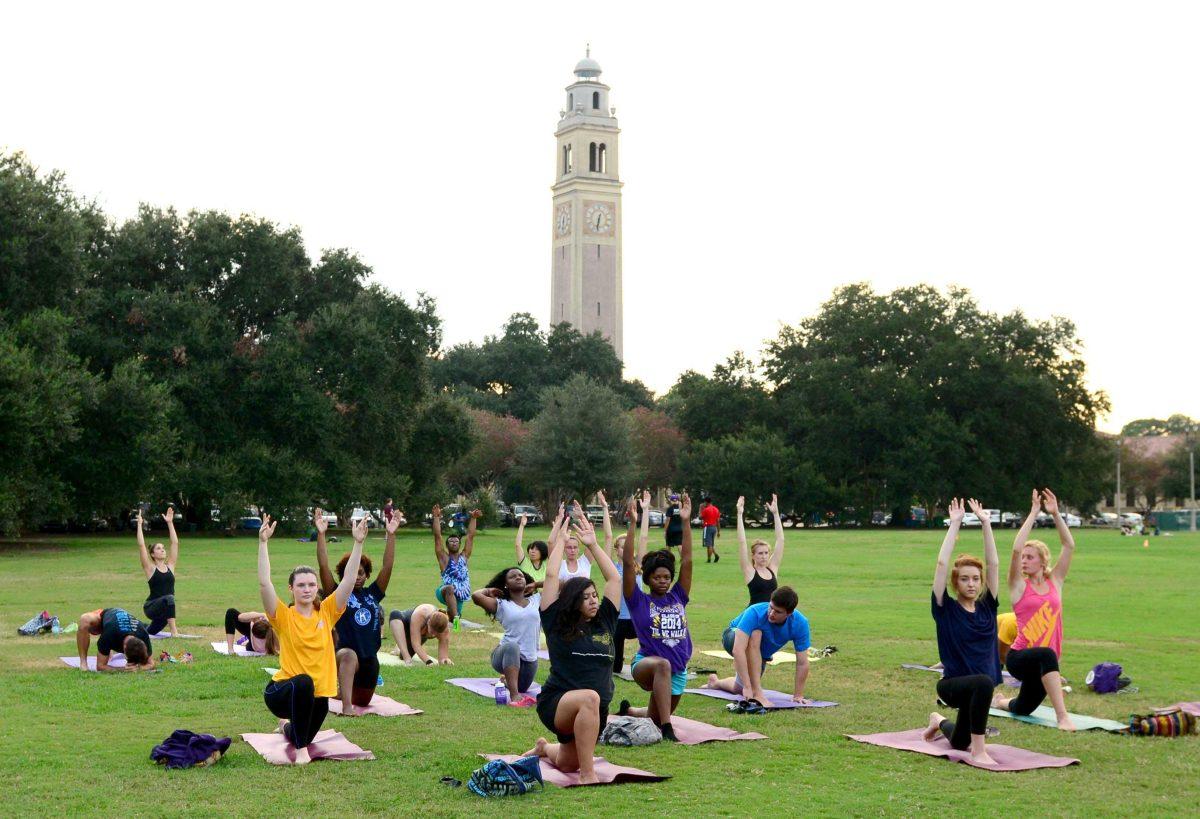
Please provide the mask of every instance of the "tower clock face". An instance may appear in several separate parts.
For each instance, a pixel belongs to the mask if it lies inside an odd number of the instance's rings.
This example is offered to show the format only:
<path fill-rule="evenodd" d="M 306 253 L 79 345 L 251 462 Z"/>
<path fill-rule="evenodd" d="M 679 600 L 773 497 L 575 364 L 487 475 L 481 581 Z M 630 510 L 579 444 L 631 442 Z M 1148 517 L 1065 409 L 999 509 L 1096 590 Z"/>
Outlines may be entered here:
<path fill-rule="evenodd" d="M 571 228 L 571 209 L 569 205 L 563 205 L 557 211 L 555 221 L 555 227 L 556 231 L 559 236 L 564 236 L 568 234 Z"/>
<path fill-rule="evenodd" d="M 585 210 L 585 223 L 588 231 L 594 234 L 608 234 L 612 231 L 613 223 L 613 210 L 611 206 L 605 203 L 597 202 L 592 204 Z"/>

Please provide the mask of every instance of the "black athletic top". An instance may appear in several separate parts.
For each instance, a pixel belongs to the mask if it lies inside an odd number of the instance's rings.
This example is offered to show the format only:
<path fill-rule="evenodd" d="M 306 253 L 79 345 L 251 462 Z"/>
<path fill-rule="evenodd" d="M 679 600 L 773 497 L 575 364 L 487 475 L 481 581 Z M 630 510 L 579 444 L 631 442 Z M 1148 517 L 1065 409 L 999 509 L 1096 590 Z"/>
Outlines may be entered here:
<path fill-rule="evenodd" d="M 164 572 L 155 567 L 155 569 L 147 580 L 149 588 L 149 595 L 148 600 L 156 599 L 168 595 L 174 595 L 175 591 L 175 577 L 170 567 Z"/>
<path fill-rule="evenodd" d="M 540 614 L 551 664 L 550 673 L 539 694 L 539 701 L 574 690 L 594 689 L 600 697 L 602 713 L 606 710 L 613 696 L 613 688 L 614 634 L 619 616 L 619 611 L 608 598 L 602 595 L 597 615 L 585 623 L 581 623 L 578 635 L 572 640 L 565 639 L 557 625 L 562 609 L 562 600 L 556 600 Z"/>
<path fill-rule="evenodd" d="M 352 649 L 359 658 L 375 658 L 381 647 L 381 628 L 383 620 L 383 612 L 378 602 L 385 596 L 376 582 L 362 589 L 352 591 L 348 598 L 346 614 L 337 621 L 336 627 L 339 647 Z"/>
<path fill-rule="evenodd" d="M 778 587 L 777 578 L 773 570 L 767 569 L 771 574 L 770 580 L 761 577 L 755 568 L 752 578 L 747 584 L 750 596 L 750 606 L 759 603 L 768 603 L 772 594 Z"/>
<path fill-rule="evenodd" d="M 107 656 L 114 652 L 123 653 L 123 646 L 125 637 L 131 634 L 140 639 L 145 643 L 148 649 L 152 648 L 151 639 L 144 625 L 125 610 L 117 608 L 108 608 L 101 611 L 101 635 L 96 645 L 99 653 Z"/>

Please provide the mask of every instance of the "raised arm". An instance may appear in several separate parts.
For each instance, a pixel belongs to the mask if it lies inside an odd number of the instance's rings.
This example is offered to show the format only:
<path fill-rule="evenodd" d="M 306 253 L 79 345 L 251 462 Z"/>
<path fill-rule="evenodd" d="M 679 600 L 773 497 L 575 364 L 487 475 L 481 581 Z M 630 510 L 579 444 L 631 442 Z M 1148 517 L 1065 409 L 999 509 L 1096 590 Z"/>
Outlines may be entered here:
<path fill-rule="evenodd" d="M 271 573 L 268 549 L 268 542 L 274 531 L 277 523 L 271 521 L 270 515 L 263 515 L 262 522 L 259 530 L 258 575 L 261 599 L 263 603 L 264 613 L 269 617 L 275 617 L 278 599 L 271 580 Z"/>
<path fill-rule="evenodd" d="M 603 509 L 603 515 L 604 549 L 605 553 L 611 556 L 611 552 L 613 544 L 613 533 L 610 516 L 609 507 L 603 491 L 597 492 L 597 499 Z"/>
<path fill-rule="evenodd" d="M 949 507 L 949 515 L 950 523 L 938 555 L 932 589 L 939 607 L 943 602 L 950 565 L 950 557 L 957 539 L 959 530 L 964 513 L 964 509 L 961 499 L 956 498 L 951 500 Z"/>
<path fill-rule="evenodd" d="M 356 581 L 364 543 L 368 530 L 368 518 L 365 514 L 357 523 L 353 524 L 351 530 L 354 541 L 349 560 L 346 565 L 343 577 L 334 592 L 338 610 L 344 609 L 353 590 Z"/>
<path fill-rule="evenodd" d="M 617 551 L 621 551 L 621 560 L 623 566 L 630 565 L 625 563 L 625 544 L 632 544 L 631 548 L 636 549 L 636 542 L 638 522 L 638 509 L 637 496 L 636 493 L 628 499 L 626 507 L 627 529 L 625 536 L 625 540 L 622 544 L 619 550 L 615 546 L 611 551 L 615 561 Z"/>
<path fill-rule="evenodd" d="M 681 498 L 680 512 L 683 523 L 678 581 L 684 592 L 690 596 L 692 579 L 693 561 L 692 526 L 691 521 L 692 505 L 689 493 L 684 492 Z"/>
<path fill-rule="evenodd" d="M 475 509 L 470 512 L 470 518 L 466 535 L 466 541 L 462 553 L 465 560 L 469 560 L 472 552 L 478 521 L 482 515 L 481 510 Z"/>
<path fill-rule="evenodd" d="M 968 502 L 970 509 L 980 519 L 983 533 L 985 556 L 985 582 L 994 599 L 999 599 L 999 561 L 995 539 L 991 524 L 990 516 L 977 499 L 971 498 Z"/>
<path fill-rule="evenodd" d="M 777 494 L 772 494 L 771 503 L 766 507 L 773 517 L 775 534 L 775 543 L 770 562 L 771 569 L 777 573 L 780 569 L 784 552 L 785 540 L 783 525 L 779 511 Z"/>
<path fill-rule="evenodd" d="M 647 551 L 649 538 L 650 514 L 649 516 L 651 496 L 648 490 L 642 491 L 642 516 L 639 522 L 639 537 L 637 546 L 637 550 L 634 557 L 635 561 L 635 571 L 640 571 L 641 563 Z"/>
<path fill-rule="evenodd" d="M 139 552 L 140 561 L 147 578 L 151 576 L 155 569 L 146 546 L 143 529 L 143 522 L 141 509 L 139 507 L 135 521 L 136 535 Z"/>
<path fill-rule="evenodd" d="M 442 511 L 439 504 L 435 504 L 432 508 L 431 513 L 432 517 L 431 526 L 434 542 L 434 546 L 435 556 L 439 565 L 440 569 L 444 570 L 448 562 L 448 556 L 445 550 L 443 543 L 441 527 L 441 515 Z"/>
<path fill-rule="evenodd" d="M 495 616 L 498 608 L 498 599 L 503 593 L 501 590 L 492 588 L 485 588 L 472 592 L 472 601 L 489 614 Z"/>
<path fill-rule="evenodd" d="M 330 569 L 328 557 L 326 532 L 329 525 L 324 517 L 322 508 L 314 508 L 314 526 L 317 532 L 317 556 L 319 577 L 322 593 L 327 596 L 335 591 L 337 583 Z"/>
<path fill-rule="evenodd" d="M 168 567 L 173 571 L 177 565 L 179 549 L 179 539 L 174 524 L 174 511 L 173 506 L 169 506 L 164 516 L 169 535 Z"/>
<path fill-rule="evenodd" d="M 739 496 L 736 505 L 736 526 L 739 549 L 739 559 L 745 582 L 749 583 L 755 573 L 748 547 L 744 523 L 744 510 L 745 500 L 744 496 Z"/>
<path fill-rule="evenodd" d="M 635 527 L 637 523 L 637 499 L 636 495 L 630 498 L 628 509 L 629 518 L 628 531 L 622 550 L 622 595 L 626 597 L 633 593 L 635 587 L 640 566 L 635 554 Z M 648 511 L 643 510 L 643 516 L 648 518 Z"/>
<path fill-rule="evenodd" d="M 515 558 L 518 565 L 524 562 L 526 555 L 523 548 L 523 540 L 524 530 L 527 520 L 526 515 L 520 515 L 518 521 L 518 526 L 515 538 Z"/>
<path fill-rule="evenodd" d="M 1036 522 L 1037 515 L 1041 510 L 1041 497 L 1036 487 L 1031 493 L 1031 508 L 1017 533 L 1013 544 L 1007 578 L 1010 595 L 1013 600 L 1019 599 L 1021 591 L 1019 587 L 1022 576 L 1020 565 L 1021 552 Z"/>
<path fill-rule="evenodd" d="M 1052 579 L 1061 587 L 1068 573 L 1075 547 L 1075 542 L 1069 528 L 1061 514 L 1056 496 L 1050 489 L 1046 488 L 1043 493 L 1047 512 L 1052 515 L 1062 546 L 1059 557 L 1052 572 Z"/>
<path fill-rule="evenodd" d="M 393 511 L 392 519 L 385 524 L 385 549 L 382 566 L 375 581 L 380 591 L 385 593 L 390 581 L 394 565 L 396 538 L 396 532 L 403 523 L 403 516 Z"/>
<path fill-rule="evenodd" d="M 562 562 L 565 539 L 562 535 L 565 528 L 563 504 L 560 503 L 548 538 L 549 554 L 546 561 L 546 573 L 541 596 L 540 609 L 545 611 L 557 598 L 560 584 L 559 573 Z"/>
<path fill-rule="evenodd" d="M 595 530 L 584 514 L 577 501 L 575 511 L 577 519 L 574 525 L 574 532 L 578 540 L 585 545 L 593 563 L 598 565 L 605 580 L 603 594 L 614 606 L 619 607 L 622 595 L 622 582 L 621 577 L 608 553 L 598 545 Z"/>

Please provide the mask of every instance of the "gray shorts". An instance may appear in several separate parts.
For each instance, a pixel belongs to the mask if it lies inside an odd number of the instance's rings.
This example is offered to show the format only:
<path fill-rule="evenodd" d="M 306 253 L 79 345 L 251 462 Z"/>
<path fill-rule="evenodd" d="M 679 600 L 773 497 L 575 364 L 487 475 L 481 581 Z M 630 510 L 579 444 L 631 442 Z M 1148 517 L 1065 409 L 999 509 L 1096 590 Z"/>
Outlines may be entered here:
<path fill-rule="evenodd" d="M 705 548 L 712 548 L 715 546 L 715 542 L 718 530 L 716 526 L 705 526 L 702 533 L 703 544 Z"/>

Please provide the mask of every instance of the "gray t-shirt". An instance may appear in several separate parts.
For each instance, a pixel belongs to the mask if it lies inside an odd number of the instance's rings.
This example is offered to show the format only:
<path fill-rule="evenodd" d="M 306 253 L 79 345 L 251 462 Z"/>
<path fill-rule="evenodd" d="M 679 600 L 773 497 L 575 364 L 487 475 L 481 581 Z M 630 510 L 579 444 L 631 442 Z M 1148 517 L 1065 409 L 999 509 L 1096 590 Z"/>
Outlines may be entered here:
<path fill-rule="evenodd" d="M 505 629 L 500 644 L 518 643 L 521 660 L 532 663 L 537 660 L 541 627 L 540 604 L 540 594 L 535 594 L 527 600 L 527 606 L 521 607 L 509 600 L 501 599 L 497 601 L 497 619 Z"/>

